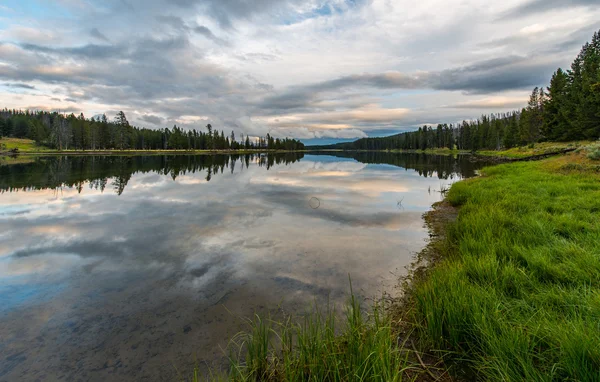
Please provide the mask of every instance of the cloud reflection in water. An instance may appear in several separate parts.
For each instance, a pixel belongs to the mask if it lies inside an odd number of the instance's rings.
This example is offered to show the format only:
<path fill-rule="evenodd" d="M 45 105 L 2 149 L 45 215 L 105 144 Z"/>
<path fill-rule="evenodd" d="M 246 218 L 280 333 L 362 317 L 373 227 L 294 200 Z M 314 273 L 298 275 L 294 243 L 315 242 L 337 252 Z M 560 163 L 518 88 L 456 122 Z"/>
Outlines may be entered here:
<path fill-rule="evenodd" d="M 241 317 L 280 307 L 287 312 L 301 312 L 315 300 L 341 302 L 348 289 L 348 273 L 361 296 L 376 296 L 384 290 L 392 291 L 399 277 L 428 237 L 420 215 L 441 196 L 427 191 L 440 185 L 438 177 L 424 177 L 414 170 L 352 159 L 309 155 L 297 162 L 295 158 L 241 157 L 235 162 L 215 157 L 51 158 L 14 168 L 0 167 L 0 189 L 7 191 L 0 196 L 0 260 L 0 289 L 3 308 L 0 312 L 0 352 L 13 360 L 0 366 L 0 375 L 9 379 L 59 378 L 112 379 L 174 378 L 174 365 L 184 370 L 194 363 L 194 353 L 201 361 L 216 362 L 222 359 L 220 345 L 240 329 Z M 452 157 L 444 159 L 406 159 L 414 169 L 420 164 L 428 176 L 437 173 L 432 168 L 442 166 L 439 173 L 456 173 L 448 170 L 461 167 Z M 312 209 L 308 202 L 313 197 L 320 199 L 319 209 Z M 47 178 L 47 169 L 54 169 L 55 180 Z M 403 198 L 403 211 L 397 208 L 398 199 Z"/>

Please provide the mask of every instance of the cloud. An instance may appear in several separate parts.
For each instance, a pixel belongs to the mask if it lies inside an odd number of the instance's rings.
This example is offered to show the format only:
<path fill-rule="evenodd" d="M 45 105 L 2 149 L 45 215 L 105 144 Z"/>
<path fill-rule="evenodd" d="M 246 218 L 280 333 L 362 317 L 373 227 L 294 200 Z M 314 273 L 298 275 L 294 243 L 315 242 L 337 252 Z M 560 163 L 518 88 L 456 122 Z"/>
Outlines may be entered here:
<path fill-rule="evenodd" d="M 349 2 L 344 0 L 174 0 L 83 0 L 60 1 L 46 17 L 3 19 L 7 26 L 0 33 L 0 81 L 22 87 L 4 86 L 0 98 L 2 106 L 20 108 L 41 104 L 40 97 L 45 97 L 56 108 L 65 108 L 58 100 L 77 100 L 75 106 L 87 115 L 110 114 L 110 110 L 123 110 L 133 124 L 152 127 L 180 125 L 184 128 L 200 128 L 210 122 L 216 127 L 254 136 L 269 133 L 278 137 L 360 137 L 380 131 L 403 131 L 423 122 L 444 122 L 477 116 L 489 108 L 518 107 L 514 99 L 526 97 L 532 87 L 546 85 L 555 68 L 568 66 L 577 49 L 599 26 L 600 11 L 591 2 L 575 1 L 559 7 L 568 17 L 551 12 L 534 22 L 526 17 L 499 19 L 504 8 L 490 7 L 482 0 L 452 0 L 444 3 L 445 12 L 431 12 L 440 8 L 441 0 L 425 0 L 408 8 L 399 3 L 382 0 Z M 512 9 L 530 9 L 537 2 L 514 0 Z M 16 3 L 13 15 L 25 14 L 26 8 Z M 71 17 L 59 18 L 63 9 Z"/>
<path fill-rule="evenodd" d="M 105 42 L 110 42 L 110 40 L 102 33 L 96 28 L 92 28 L 90 31 L 90 36 L 92 36 L 92 37 Z"/>
<path fill-rule="evenodd" d="M 208 39 L 220 45 L 229 45 L 226 41 L 216 37 L 209 28 L 199 25 L 194 28 L 195 32 L 202 35 Z"/>
<path fill-rule="evenodd" d="M 441 72 L 432 74 L 427 81 L 432 88 L 438 90 L 456 90 L 476 93 L 497 92 L 518 89 L 525 89 L 545 83 L 551 74 L 557 67 L 557 63 L 534 57 L 508 56 L 478 62 L 465 67 L 445 70 Z"/>
<path fill-rule="evenodd" d="M 53 54 L 59 56 L 65 56 L 86 58 L 101 59 L 117 57 L 124 52 L 123 47 L 107 45 L 102 45 L 90 44 L 78 47 L 64 48 L 54 48 L 32 44 L 22 44 L 21 47 L 26 50 L 44 54 Z"/>
<path fill-rule="evenodd" d="M 532 16 L 541 13 L 562 10 L 575 7 L 583 7 L 598 8 L 599 6 L 598 1 L 594 0 L 567 0 L 569 1 L 561 0 L 532 0 L 511 9 L 505 13 L 499 18 L 504 20 L 512 18 Z"/>
<path fill-rule="evenodd" d="M 36 87 L 32 85 L 25 84 L 19 83 L 8 83 L 3 85 L 12 88 L 23 89 L 32 90 L 36 89 Z"/>
<path fill-rule="evenodd" d="M 403 119 L 406 115 L 410 113 L 410 109 L 400 108 L 388 109 L 382 108 L 377 105 L 367 105 L 363 108 L 341 111 L 335 111 L 319 113 L 302 114 L 292 115 L 291 120 L 298 119 L 324 123 L 324 125 L 328 123 L 333 126 L 340 123 L 349 122 L 355 123 L 364 122 L 368 123 L 373 122 L 391 122 Z M 285 123 L 281 119 L 279 123 Z"/>
<path fill-rule="evenodd" d="M 0 30 L 0 40 L 35 43 L 44 44 L 57 42 L 61 38 L 55 33 L 48 30 L 41 30 L 33 27 L 17 25 L 15 26 L 11 26 L 4 30 Z"/>
<path fill-rule="evenodd" d="M 517 56 L 508 56 L 476 62 L 470 65 L 436 72 L 405 73 L 399 72 L 389 72 L 377 74 L 364 74 L 341 77 L 337 79 L 294 88 L 282 94 L 271 96 L 264 100 L 263 106 L 278 109 L 287 110 L 307 107 L 315 104 L 320 93 L 340 91 L 340 90 L 370 88 L 388 90 L 405 90 L 426 89 L 480 93 L 505 91 L 517 89 L 527 89 L 545 82 L 556 68 L 557 63 L 533 57 Z"/>
<path fill-rule="evenodd" d="M 592 35 L 596 32 L 600 30 L 600 22 L 595 21 L 567 34 L 563 40 L 553 44 L 550 48 L 547 49 L 547 52 L 552 53 L 568 51 L 575 49 L 580 49 L 583 41 L 589 40 Z"/>
<path fill-rule="evenodd" d="M 141 118 L 141 120 L 152 124 L 158 126 L 156 125 L 160 125 L 163 123 L 164 119 L 161 117 L 153 115 L 143 115 Z"/>
<path fill-rule="evenodd" d="M 522 97 L 509 97 L 502 96 L 498 97 L 490 97 L 479 99 L 462 102 L 447 106 L 450 108 L 469 109 L 481 109 L 485 110 L 504 109 L 509 110 L 518 109 L 522 107 L 527 103 L 528 98 L 524 96 Z"/>

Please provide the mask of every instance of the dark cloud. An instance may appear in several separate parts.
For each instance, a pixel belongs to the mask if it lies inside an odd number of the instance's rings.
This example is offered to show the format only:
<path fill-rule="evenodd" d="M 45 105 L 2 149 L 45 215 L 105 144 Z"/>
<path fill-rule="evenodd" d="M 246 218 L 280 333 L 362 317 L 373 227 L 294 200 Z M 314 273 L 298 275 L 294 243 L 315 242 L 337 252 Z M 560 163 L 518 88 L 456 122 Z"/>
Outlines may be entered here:
<path fill-rule="evenodd" d="M 308 107 L 315 99 L 316 93 L 309 88 L 307 89 L 303 89 L 293 90 L 283 94 L 270 96 L 263 100 L 260 107 L 265 108 L 280 110 L 289 110 Z"/>
<path fill-rule="evenodd" d="M 199 25 L 194 28 L 194 31 L 199 34 L 216 43 L 220 45 L 229 45 L 226 41 L 219 38 L 214 35 L 210 29 L 204 26 Z"/>
<path fill-rule="evenodd" d="M 21 44 L 21 47 L 26 50 L 38 53 L 49 54 L 54 54 L 64 56 L 98 59 L 112 58 L 121 56 L 124 52 L 124 47 L 120 46 L 90 44 L 78 47 L 60 48 L 56 48 L 34 44 Z"/>
<path fill-rule="evenodd" d="M 291 9 L 292 6 L 304 3 L 300 0 L 256 0 L 252 1 L 244 0 L 122 0 L 113 6 L 114 13 L 123 12 L 136 12 L 136 14 L 146 12 L 155 12 L 158 14 L 164 13 L 167 8 L 173 16 L 189 14 L 193 12 L 197 12 L 208 15 L 212 18 L 224 29 L 235 29 L 235 20 L 249 20 L 260 14 L 282 12 L 286 9 Z"/>
<path fill-rule="evenodd" d="M 318 91 L 326 91 L 353 86 L 365 86 L 383 89 L 395 89 L 399 88 L 406 89 L 414 89 L 423 85 L 423 80 L 421 77 L 414 75 L 409 75 L 397 72 L 387 72 L 389 73 L 375 74 L 371 74 L 353 75 L 321 83 L 315 86 L 314 89 Z"/>
<path fill-rule="evenodd" d="M 158 116 L 152 115 L 145 115 L 140 118 L 144 121 L 150 123 L 154 125 L 159 125 L 163 123 L 164 119 Z"/>
<path fill-rule="evenodd" d="M 211 16 L 215 18 L 223 28 L 233 28 L 233 20 L 238 19 L 249 19 L 259 13 L 266 12 L 274 12 L 284 7 L 294 3 L 302 3 L 302 0 L 257 0 L 253 1 L 241 0 L 209 0 L 205 1 L 201 1 Z"/>
<path fill-rule="evenodd" d="M 90 36 L 91 36 L 99 40 L 106 42 L 110 42 L 110 40 L 102 33 L 96 28 L 94 28 L 90 30 Z"/>
<path fill-rule="evenodd" d="M 370 88 L 388 90 L 401 90 L 428 89 L 450 91 L 459 91 L 478 94 L 500 92 L 509 90 L 526 89 L 545 83 L 556 68 L 559 63 L 542 61 L 535 57 L 510 56 L 477 62 L 468 66 L 450 69 L 437 72 L 427 72 L 416 74 L 408 74 L 397 72 L 390 72 L 378 74 L 364 74 L 347 76 L 332 80 L 300 87 L 295 87 L 283 93 L 266 98 L 260 106 L 264 108 L 276 110 L 299 110 L 318 106 L 319 93 L 338 92 L 350 89 Z"/>
<path fill-rule="evenodd" d="M 513 18 L 530 16 L 550 11 L 571 8 L 579 6 L 596 8 L 600 6 L 599 2 L 596 0 L 531 0 L 531 1 L 516 7 L 510 10 L 501 16 L 500 20 L 512 19 Z"/>
<path fill-rule="evenodd" d="M 4 86 L 21 89 L 34 90 L 36 89 L 36 87 L 32 85 L 25 84 L 19 83 L 6 83 L 8 84 L 4 84 Z"/>
<path fill-rule="evenodd" d="M 438 73 L 431 74 L 427 80 L 428 87 L 438 90 L 465 91 L 471 93 L 489 93 L 509 90 L 524 89 L 544 84 L 556 68 L 558 64 L 554 62 L 540 61 L 534 57 L 509 56 L 509 57 L 500 58 L 483 61 L 461 68 L 445 70 Z"/>
<path fill-rule="evenodd" d="M 129 1 L 125 0 L 120 0 L 120 7 L 124 8 L 127 10 L 131 11 L 135 11 L 135 9 L 131 3 Z"/>
<path fill-rule="evenodd" d="M 229 45 L 228 42 L 223 39 L 217 37 L 207 26 L 199 25 L 194 22 L 191 23 L 191 25 L 185 22 L 181 17 L 170 15 L 160 15 L 156 16 L 156 20 L 163 25 L 167 26 L 178 32 L 186 32 L 184 33 L 192 32 L 201 35 L 219 45 Z"/>
<path fill-rule="evenodd" d="M 569 51 L 581 48 L 583 44 L 583 42 L 589 40 L 590 36 L 591 36 L 600 29 L 600 22 L 594 22 L 594 23 L 587 25 L 584 27 L 570 33 L 566 37 L 563 41 L 557 43 L 545 51 L 549 53 L 553 53 Z"/>
<path fill-rule="evenodd" d="M 176 98 L 188 102 L 192 98 L 198 99 L 211 96 L 217 98 L 230 92 L 233 86 L 239 91 L 250 86 L 238 84 L 225 76 L 216 66 L 205 63 L 201 54 L 191 47 L 188 37 L 184 34 L 179 34 L 162 38 L 144 37 L 116 45 L 101 45 L 91 44 L 79 47 L 55 47 L 32 44 L 15 45 L 23 50 L 23 54 L 9 65 L 0 66 L 0 79 L 26 82 L 35 80 L 77 87 L 86 87 L 82 96 L 79 88 L 77 98 L 87 100 L 99 100 L 103 102 L 150 106 L 164 97 Z M 187 115 L 193 115 L 198 112 L 197 104 L 194 111 L 190 106 Z M 180 101 L 173 101 L 164 108 L 171 108 Z M 174 117 L 185 115 L 174 111 Z M 84 66 L 81 60 L 85 60 Z"/>
<path fill-rule="evenodd" d="M 157 17 L 156 15 L 156 20 L 160 23 L 166 26 L 168 26 L 176 30 L 185 30 L 189 29 L 185 22 L 181 17 L 170 15 L 158 15 Z"/>

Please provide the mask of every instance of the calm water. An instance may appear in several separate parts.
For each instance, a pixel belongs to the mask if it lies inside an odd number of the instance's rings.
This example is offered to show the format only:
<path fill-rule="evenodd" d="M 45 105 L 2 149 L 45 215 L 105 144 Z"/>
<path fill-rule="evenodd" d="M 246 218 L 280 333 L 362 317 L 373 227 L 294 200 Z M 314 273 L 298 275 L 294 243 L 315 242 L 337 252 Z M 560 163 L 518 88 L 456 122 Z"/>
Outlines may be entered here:
<path fill-rule="evenodd" d="M 428 236 L 421 215 L 440 199 L 439 189 L 476 172 L 476 165 L 465 159 L 438 156 L 362 153 L 340 155 L 235 156 L 66 157 L 40 158 L 31 163 L 0 165 L 0 380 L 172 380 L 177 376 L 176 367 L 187 375 L 195 363 L 219 368 L 227 339 L 244 327 L 242 317 L 251 317 L 254 312 L 302 313 L 315 301 L 338 303 L 347 298 L 349 273 L 361 298 L 379 297 L 383 291 L 394 293 L 394 286 Z"/>

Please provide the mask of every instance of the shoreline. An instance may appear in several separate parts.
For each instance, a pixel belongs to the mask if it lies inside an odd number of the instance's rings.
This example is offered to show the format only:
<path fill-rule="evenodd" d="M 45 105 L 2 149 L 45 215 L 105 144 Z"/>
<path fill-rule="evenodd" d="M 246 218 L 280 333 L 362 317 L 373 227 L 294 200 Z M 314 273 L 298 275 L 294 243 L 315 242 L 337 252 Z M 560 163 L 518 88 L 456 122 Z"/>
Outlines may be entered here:
<path fill-rule="evenodd" d="M 268 154 L 303 153 L 307 151 L 287 150 L 121 150 L 105 150 L 93 151 L 89 150 L 83 151 L 56 151 L 20 151 L 16 153 L 6 152 L 0 152 L 0 156 L 25 156 L 29 155 L 34 156 L 54 156 L 63 155 L 86 156 L 131 156 L 142 155 L 146 156 L 155 155 L 240 155 L 266 153 Z"/>
<path fill-rule="evenodd" d="M 457 182 L 443 201 L 423 216 L 430 233 L 429 243 L 417 256 L 415 265 L 402 285 L 403 295 L 393 313 L 394 320 L 411 329 L 421 352 L 433 354 L 431 365 L 437 372 L 435 380 L 449 373 L 460 380 L 524 380 L 542 378 L 556 372 L 558 379 L 588 380 L 600 366 L 599 351 L 594 348 L 589 329 L 600 316 L 592 295 L 597 294 L 600 265 L 594 243 L 600 227 L 594 214 L 594 194 L 600 193 L 600 165 L 573 149 L 568 154 L 534 162 L 518 159 L 506 164 L 484 168 L 482 176 Z M 579 218 L 562 220 L 582 208 Z M 569 248 L 577 248 L 577 255 L 563 256 Z M 581 187 L 593 187 L 590 194 L 581 191 Z M 569 305 L 571 300 L 578 301 L 576 306 Z M 545 192 L 556 195 L 546 197 Z M 530 310 L 537 312 L 532 318 Z"/>
<path fill-rule="evenodd" d="M 105 156 L 170 155 L 241 155 L 263 153 L 283 154 L 288 153 L 303 153 L 307 154 L 330 153 L 361 153 L 370 152 L 394 154 L 421 154 L 450 156 L 465 155 L 471 156 L 473 160 L 492 161 L 499 163 L 524 160 L 537 160 L 559 154 L 567 153 L 593 143 L 586 141 L 556 142 L 545 142 L 536 144 L 532 146 L 521 146 L 508 149 L 490 151 L 484 150 L 473 151 L 443 148 L 420 150 L 371 150 L 315 149 L 307 146 L 302 150 L 278 150 L 256 149 L 222 150 L 177 150 L 173 149 L 157 150 L 117 150 L 113 149 L 105 150 L 55 150 L 36 145 L 33 141 L 22 142 L 23 140 L 8 138 L 5 142 L 6 146 L 4 150 L 0 152 L 0 156 L 28 155 L 33 156 L 58 156 L 62 155 L 85 156 L 101 155 Z M 19 151 L 10 151 L 15 148 Z"/>
<path fill-rule="evenodd" d="M 418 332 L 419 324 L 415 317 L 415 289 L 419 283 L 425 281 L 432 270 L 442 262 L 447 254 L 446 239 L 447 231 L 450 224 L 457 220 L 459 213 L 459 208 L 452 206 L 445 197 L 442 201 L 433 204 L 428 212 L 423 214 L 424 224 L 428 231 L 429 238 L 424 248 L 415 254 L 415 261 L 410 265 L 407 275 L 401 277 L 399 284 L 401 295 L 392 304 L 389 311 L 392 321 L 397 324 L 398 339 L 403 338 L 401 349 L 409 353 L 410 358 L 416 367 L 420 368 L 422 372 L 416 375 L 416 382 L 426 381 L 451 382 L 456 380 L 453 365 L 446 364 L 443 357 L 432 352 Z"/>
<path fill-rule="evenodd" d="M 536 161 L 515 161 L 485 168 L 480 176 L 455 183 L 444 200 L 433 205 L 431 210 L 423 215 L 430 237 L 424 248 L 418 253 L 407 275 L 398 281 L 403 294 L 386 306 L 384 313 L 367 310 L 359 329 L 347 324 L 335 337 L 310 339 L 315 346 L 325 348 L 320 356 L 332 358 L 336 362 L 346 362 L 335 357 L 350 352 L 346 338 L 356 335 L 356 330 L 364 331 L 363 347 L 375 343 L 370 333 L 377 335 L 384 328 L 388 341 L 371 350 L 398 363 L 388 371 L 417 381 L 488 380 L 540 380 L 552 375 L 558 380 L 591 380 L 600 368 L 600 350 L 596 346 L 600 339 L 590 331 L 600 317 L 600 307 L 594 299 L 600 292 L 600 261 L 597 257 L 600 235 L 600 224 L 595 213 L 600 209 L 600 164 L 584 153 L 570 151 L 566 154 Z M 311 367 L 304 363 L 306 349 L 290 349 L 281 355 L 276 346 L 264 350 L 269 362 L 256 366 L 257 358 L 252 354 L 232 360 L 241 377 L 253 376 L 259 370 L 270 375 L 285 375 L 287 364 L 301 371 Z M 241 339 L 265 341 L 266 337 L 255 327 Z M 289 326 L 301 336 L 311 335 L 301 326 Z M 575 212 L 580 215 L 576 220 L 567 217 Z M 360 320 L 353 308 L 353 320 Z"/>

